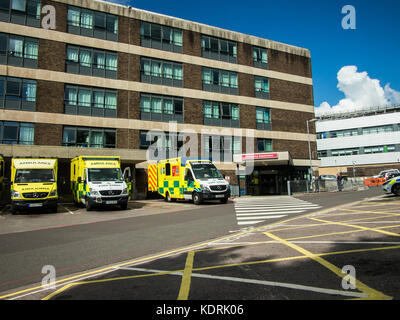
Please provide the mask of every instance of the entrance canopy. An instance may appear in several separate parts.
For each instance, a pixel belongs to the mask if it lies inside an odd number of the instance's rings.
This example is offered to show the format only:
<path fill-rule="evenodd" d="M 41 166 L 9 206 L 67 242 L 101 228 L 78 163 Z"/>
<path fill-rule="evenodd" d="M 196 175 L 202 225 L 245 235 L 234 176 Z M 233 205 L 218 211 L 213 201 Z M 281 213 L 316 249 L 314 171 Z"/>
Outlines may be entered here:
<path fill-rule="evenodd" d="M 268 152 L 248 154 L 234 154 L 233 161 L 238 164 L 245 166 L 247 163 L 252 162 L 254 163 L 254 166 L 270 166 L 287 165 L 291 165 L 292 161 L 290 155 L 288 151 L 282 152 Z"/>

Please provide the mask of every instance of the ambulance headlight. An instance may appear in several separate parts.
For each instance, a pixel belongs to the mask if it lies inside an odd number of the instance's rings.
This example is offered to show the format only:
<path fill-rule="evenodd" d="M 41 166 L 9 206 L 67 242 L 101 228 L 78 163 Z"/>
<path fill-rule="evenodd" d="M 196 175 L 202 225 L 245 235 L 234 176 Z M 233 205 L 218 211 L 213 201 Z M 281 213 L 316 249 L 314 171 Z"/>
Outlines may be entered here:
<path fill-rule="evenodd" d="M 57 191 L 55 188 L 54 190 L 50 192 L 49 197 L 57 196 Z"/>
<path fill-rule="evenodd" d="M 128 192 L 127 193 L 127 188 L 124 188 L 122 192 L 122 194 L 127 194 Z"/>
<path fill-rule="evenodd" d="M 208 185 L 204 184 L 199 185 L 201 186 L 201 189 L 205 190 L 209 190 L 209 189 Z"/>
<path fill-rule="evenodd" d="M 90 190 L 90 194 L 94 196 L 100 196 L 100 193 L 97 191 L 92 189 L 92 188 L 88 189 Z"/>
<path fill-rule="evenodd" d="M 12 191 L 11 194 L 12 197 L 15 198 L 22 198 L 20 193 L 16 191 Z"/>

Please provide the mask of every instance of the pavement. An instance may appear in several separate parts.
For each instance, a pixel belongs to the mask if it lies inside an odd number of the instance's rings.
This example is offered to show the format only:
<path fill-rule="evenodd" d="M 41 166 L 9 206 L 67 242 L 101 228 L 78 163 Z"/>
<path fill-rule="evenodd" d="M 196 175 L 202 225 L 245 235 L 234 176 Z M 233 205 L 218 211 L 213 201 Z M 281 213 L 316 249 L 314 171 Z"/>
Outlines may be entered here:
<path fill-rule="evenodd" d="M 106 265 L 100 268 L 70 275 L 57 279 L 53 287 L 39 285 L 22 288 L 0 295 L 0 299 L 43 300 L 144 300 L 327 300 L 360 299 L 387 300 L 400 298 L 399 266 L 400 258 L 400 197 L 381 195 L 300 215 L 266 225 L 251 227 L 217 238 L 117 263 Z"/>

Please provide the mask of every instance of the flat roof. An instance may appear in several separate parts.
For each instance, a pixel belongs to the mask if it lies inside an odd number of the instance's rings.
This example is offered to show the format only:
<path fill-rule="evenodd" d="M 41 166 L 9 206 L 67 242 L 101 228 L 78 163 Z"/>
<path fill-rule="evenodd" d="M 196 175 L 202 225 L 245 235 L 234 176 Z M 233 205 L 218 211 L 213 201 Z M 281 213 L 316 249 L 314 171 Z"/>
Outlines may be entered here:
<path fill-rule="evenodd" d="M 267 48 L 310 58 L 311 56 L 310 52 L 308 49 L 275 41 L 238 32 L 212 26 L 192 21 L 144 10 L 120 4 L 117 4 L 101 0 L 53 0 L 53 1 L 79 7 L 82 7 L 94 10 L 145 21 L 169 26 L 200 33 L 220 38 L 246 43 L 253 45 Z"/>

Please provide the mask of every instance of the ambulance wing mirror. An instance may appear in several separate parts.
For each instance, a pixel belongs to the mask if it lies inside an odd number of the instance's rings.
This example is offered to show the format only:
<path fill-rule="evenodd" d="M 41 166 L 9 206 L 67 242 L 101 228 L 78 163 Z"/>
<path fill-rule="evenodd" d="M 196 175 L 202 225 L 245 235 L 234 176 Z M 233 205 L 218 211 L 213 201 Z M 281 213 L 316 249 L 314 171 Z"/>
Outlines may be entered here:
<path fill-rule="evenodd" d="M 131 172 L 131 168 L 130 167 L 126 167 L 124 170 L 123 174 L 124 180 L 128 182 L 131 181 L 132 176 Z"/>
<path fill-rule="evenodd" d="M 188 181 L 193 181 L 193 176 L 192 178 L 191 171 L 189 170 L 187 170 L 185 176 L 185 180 Z"/>

